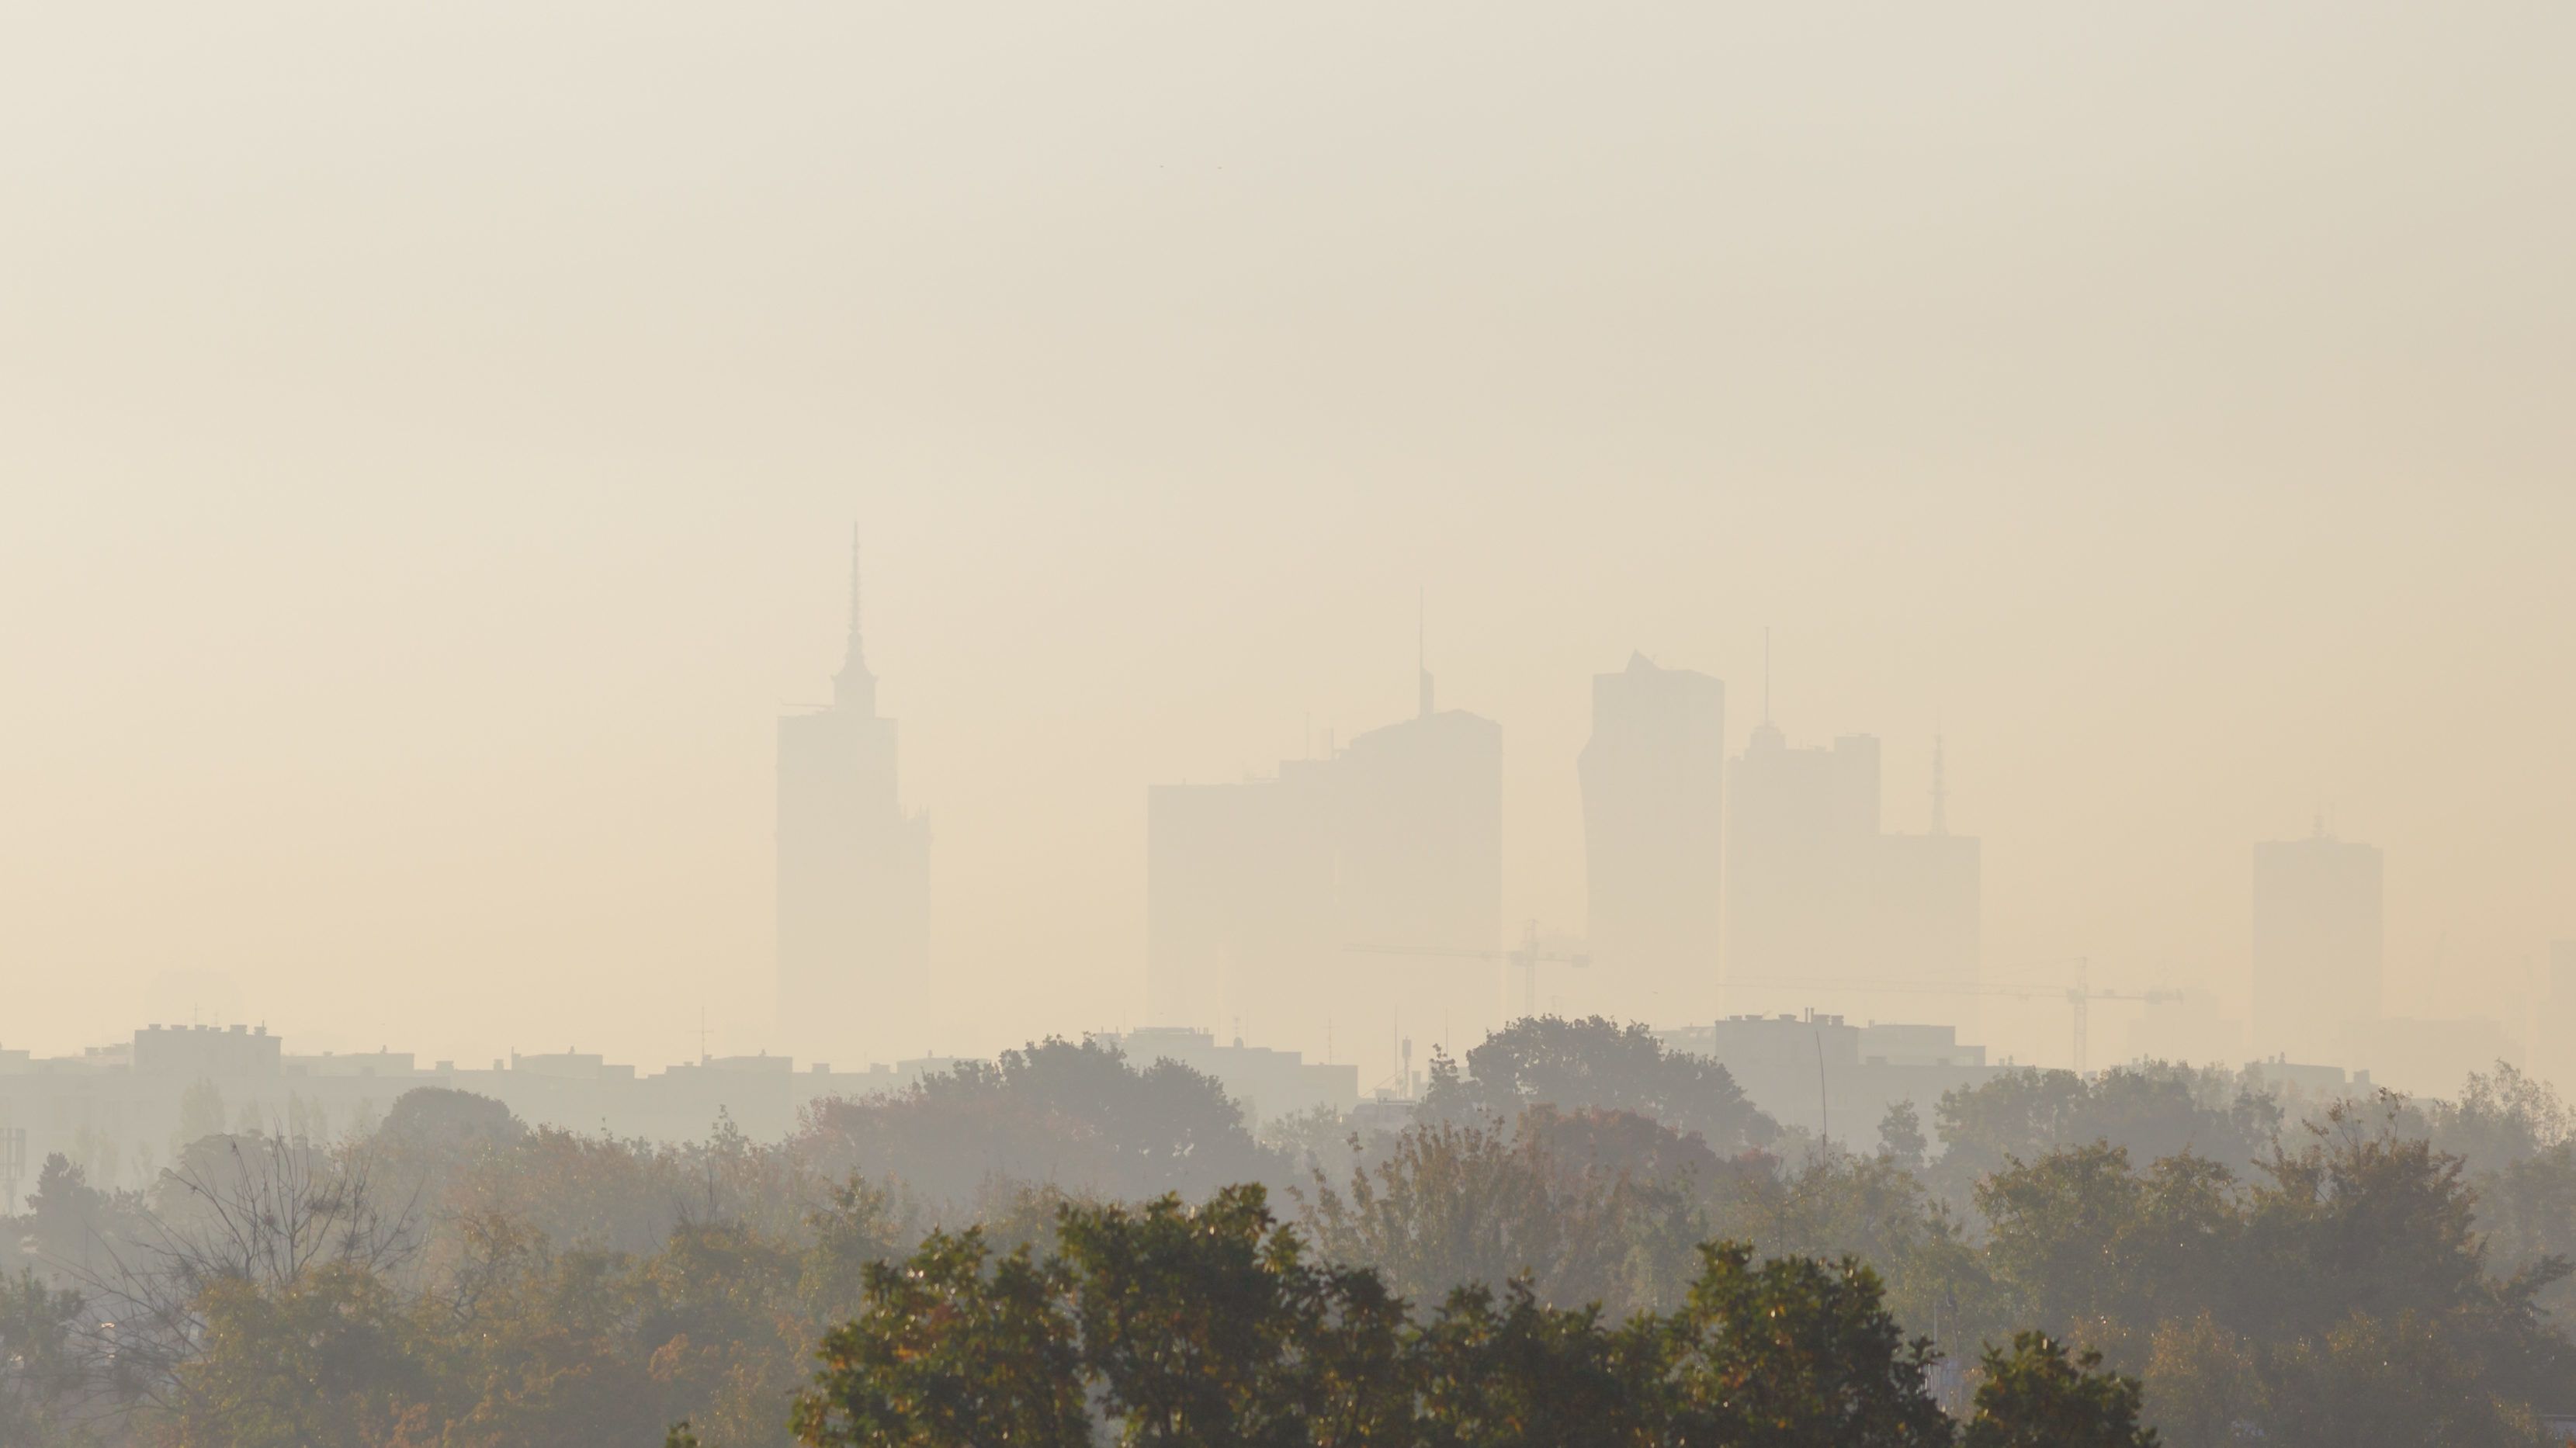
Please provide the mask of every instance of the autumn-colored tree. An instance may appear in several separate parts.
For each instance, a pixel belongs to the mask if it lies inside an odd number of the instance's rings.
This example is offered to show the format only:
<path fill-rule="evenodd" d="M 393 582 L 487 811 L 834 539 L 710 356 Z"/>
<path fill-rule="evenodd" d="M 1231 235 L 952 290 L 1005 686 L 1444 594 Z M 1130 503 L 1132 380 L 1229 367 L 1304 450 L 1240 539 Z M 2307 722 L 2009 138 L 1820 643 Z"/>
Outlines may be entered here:
<path fill-rule="evenodd" d="M 1075 1319 L 1067 1308 L 1071 1272 L 1059 1261 L 1037 1261 L 1026 1248 L 994 1260 L 976 1230 L 934 1233 L 907 1261 L 866 1268 L 867 1309 L 823 1337 L 817 1379 L 795 1399 L 790 1420 L 799 1442 L 819 1448 L 985 1448 L 1002 1443 L 1027 1448 L 1088 1448 L 1091 1436 Z"/>

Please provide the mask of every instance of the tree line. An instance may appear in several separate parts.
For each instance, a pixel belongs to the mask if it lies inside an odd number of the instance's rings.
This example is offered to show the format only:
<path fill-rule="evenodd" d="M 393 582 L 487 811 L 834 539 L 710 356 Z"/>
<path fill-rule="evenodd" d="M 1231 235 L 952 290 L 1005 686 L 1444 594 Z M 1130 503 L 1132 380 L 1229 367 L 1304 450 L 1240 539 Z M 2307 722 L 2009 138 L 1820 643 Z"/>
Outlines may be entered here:
<path fill-rule="evenodd" d="M 495 1103 L 451 1091 L 413 1091 L 367 1132 L 325 1142 L 278 1130 L 207 1135 L 145 1191 L 105 1193 L 57 1157 L 0 1245 L 0 1444 L 444 1445 L 1097 1443 L 2135 1443 L 2202 1445 L 2536 1444 L 2576 1375 L 2565 1256 L 2576 1228 L 2576 1135 L 2554 1095 L 2502 1067 L 2445 1102 L 2301 1101 L 2250 1075 L 2141 1065 L 2090 1078 L 2029 1070 L 1888 1114 L 1875 1149 L 1828 1148 L 1764 1119 L 1716 1064 L 1667 1052 L 1639 1027 L 1539 1018 L 1435 1065 L 1425 1101 L 1404 1130 L 1363 1132 L 1320 1114 L 1253 1129 L 1215 1081 L 1169 1062 L 1132 1063 L 1099 1043 L 1041 1042 L 881 1098 L 819 1103 L 787 1142 L 752 1143 L 721 1120 L 702 1142 L 667 1146 L 523 1126 Z"/>

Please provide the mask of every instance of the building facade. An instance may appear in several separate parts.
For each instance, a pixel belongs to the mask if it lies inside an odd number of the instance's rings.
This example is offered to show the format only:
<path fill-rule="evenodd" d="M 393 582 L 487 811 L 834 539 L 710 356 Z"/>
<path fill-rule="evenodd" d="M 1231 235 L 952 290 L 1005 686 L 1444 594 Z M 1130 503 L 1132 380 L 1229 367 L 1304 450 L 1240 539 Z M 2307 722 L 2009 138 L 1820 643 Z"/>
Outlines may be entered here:
<path fill-rule="evenodd" d="M 1426 671 L 1416 717 L 1357 736 L 1322 759 L 1283 761 L 1274 777 L 1226 784 L 1153 786 L 1148 791 L 1147 971 L 1149 1007 L 1155 1026 L 1203 1029 L 1269 1041 L 1330 1063 L 1355 1063 L 1368 1087 L 1401 1074 L 1406 1041 L 1471 1043 L 1502 1018 L 1504 973 L 1498 954 L 1501 934 L 1501 730 L 1494 722 L 1464 711 L 1436 709 Z"/>
<path fill-rule="evenodd" d="M 1586 942 L 1600 990 L 1613 1010 L 1626 1017 L 1668 1023 L 1712 1018 L 1718 1008 L 1724 825 L 1725 685 L 1707 674 L 1659 667 L 1639 652 L 1618 672 L 1593 677 L 1591 733 L 1578 759 L 1585 837 L 1587 900 Z"/>
<path fill-rule="evenodd" d="M 1948 831 L 1942 759 L 1936 747 L 1931 828 L 1924 834 L 1888 833 L 1882 827 L 1880 743 L 1871 736 L 1841 736 L 1828 747 L 1792 748 L 1777 727 L 1765 721 L 1731 768 L 1727 875 L 1725 976 L 1730 1004 L 1797 1002 L 1802 982 L 1847 983 L 1912 1014 L 1932 1006 L 1973 1034 L 1978 1032 L 1982 945 L 1982 861 L 1980 840 Z"/>
<path fill-rule="evenodd" d="M 2354 1046 L 2356 1032 L 2381 1018 L 2384 955 L 2382 853 L 2374 846 L 2334 838 L 2320 826 L 2306 839 L 2255 844 L 2252 857 L 2251 987 L 2253 1045 L 2258 1054 L 2285 1053 L 2290 1061 L 2341 1060 Z"/>

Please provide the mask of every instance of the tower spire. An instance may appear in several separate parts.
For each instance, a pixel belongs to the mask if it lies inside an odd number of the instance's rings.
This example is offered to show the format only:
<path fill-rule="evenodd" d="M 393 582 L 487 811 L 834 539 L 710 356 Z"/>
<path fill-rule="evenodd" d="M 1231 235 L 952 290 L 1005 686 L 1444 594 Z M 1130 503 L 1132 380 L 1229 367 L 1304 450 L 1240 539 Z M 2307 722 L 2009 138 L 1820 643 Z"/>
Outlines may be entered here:
<path fill-rule="evenodd" d="M 848 611 L 848 632 L 849 646 L 853 657 L 857 654 L 862 631 L 861 542 L 858 525 L 854 523 L 852 528 L 850 562 L 850 577 Z"/>
<path fill-rule="evenodd" d="M 844 662 L 834 678 L 836 707 L 863 707 L 872 713 L 875 707 L 874 678 L 864 659 L 862 624 L 862 587 L 859 525 L 852 526 L 847 636 Z"/>

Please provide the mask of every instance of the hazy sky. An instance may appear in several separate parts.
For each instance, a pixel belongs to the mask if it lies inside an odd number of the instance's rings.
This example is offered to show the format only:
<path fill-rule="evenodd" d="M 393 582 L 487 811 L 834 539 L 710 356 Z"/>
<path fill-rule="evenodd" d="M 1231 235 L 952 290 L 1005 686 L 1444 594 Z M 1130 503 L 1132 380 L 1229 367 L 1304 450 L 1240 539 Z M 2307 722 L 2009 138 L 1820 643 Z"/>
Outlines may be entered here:
<path fill-rule="evenodd" d="M 1576 926 L 1583 903 L 1575 770 L 1592 674 L 1639 649 L 1728 679 L 1736 741 L 1758 720 L 1763 626 L 1776 630 L 1776 715 L 1796 743 L 1867 730 L 1887 741 L 1890 824 L 1922 828 L 1933 732 L 1948 733 L 1953 827 L 1986 838 L 1989 971 L 2089 952 L 2098 979 L 2244 988 L 2249 842 L 2304 832 L 2317 807 L 2387 850 L 2392 1010 L 2516 1015 L 2547 939 L 2576 933 L 2576 573 L 2576 8 L 2561 4 L 1687 5 L 45 4 L 0 4 L 0 1044 L 67 1051 L 189 1009 L 164 972 L 219 971 L 292 1044 L 478 1057 L 575 1045 L 646 1063 L 762 1045 L 770 963 L 772 719 L 829 692 L 851 521 L 869 538 L 869 648 L 934 833 L 936 952 L 959 1009 L 923 1046 L 969 1051 L 1142 1015 L 1144 785 L 1229 777 L 1409 710 L 1416 589 L 1426 589 L 1441 699 L 1504 724 L 1507 914 Z M 2036 1012 L 2003 1049 L 2062 1058 L 2063 1010 Z"/>

